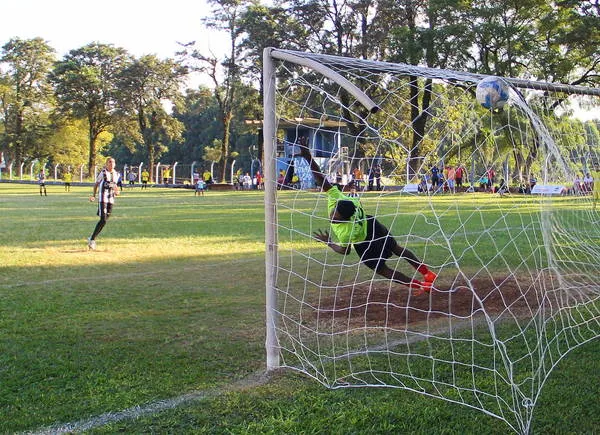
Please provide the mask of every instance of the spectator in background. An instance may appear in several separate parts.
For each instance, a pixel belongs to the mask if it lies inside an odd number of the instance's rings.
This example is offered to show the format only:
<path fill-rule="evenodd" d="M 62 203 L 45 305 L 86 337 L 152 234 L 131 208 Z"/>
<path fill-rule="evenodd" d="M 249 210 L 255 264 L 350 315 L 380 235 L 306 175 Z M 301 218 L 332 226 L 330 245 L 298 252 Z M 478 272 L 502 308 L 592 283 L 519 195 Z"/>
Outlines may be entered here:
<path fill-rule="evenodd" d="M 46 175 L 44 169 L 43 169 L 38 173 L 37 178 L 39 186 L 39 190 L 40 196 L 47 196 L 47 192 L 45 184 L 46 179 Z"/>
<path fill-rule="evenodd" d="M 440 182 L 439 169 L 437 165 L 435 165 L 430 168 L 431 175 L 430 182 L 431 180 L 432 190 L 435 192 L 440 186 Z"/>
<path fill-rule="evenodd" d="M 492 192 L 492 188 L 495 178 L 495 171 L 494 169 L 490 167 L 487 171 L 486 175 L 487 179 L 487 191 L 488 189 L 491 193 Z"/>
<path fill-rule="evenodd" d="M 496 193 L 497 193 L 501 196 L 503 196 L 508 193 L 509 193 L 509 191 L 505 181 L 504 178 L 501 178 L 500 182 L 496 189 Z"/>
<path fill-rule="evenodd" d="M 195 196 L 204 196 L 204 193 L 206 189 L 206 184 L 202 178 L 199 178 L 196 183 L 195 186 Z"/>
<path fill-rule="evenodd" d="M 264 182 L 262 174 L 261 175 L 260 171 L 257 171 L 256 176 L 257 184 L 257 188 L 260 190 L 262 190 L 264 185 Z"/>
<path fill-rule="evenodd" d="M 206 185 L 212 184 L 212 176 L 211 172 L 208 169 L 203 172 L 203 176 L 202 177 Z"/>
<path fill-rule="evenodd" d="M 463 168 L 461 164 L 459 164 L 456 169 L 455 174 L 455 182 L 457 189 L 461 189 L 463 185 L 463 181 L 465 173 L 465 169 Z"/>
<path fill-rule="evenodd" d="M 166 166 L 163 170 L 163 184 L 168 185 L 169 181 L 171 177 L 171 170 L 169 166 Z"/>
<path fill-rule="evenodd" d="M 137 176 L 137 174 L 133 171 L 129 171 L 128 176 L 128 183 L 130 187 L 134 187 Z"/>
<path fill-rule="evenodd" d="M 580 174 L 576 174 L 574 179 L 573 186 L 573 192 L 575 195 L 579 195 L 581 192 L 582 188 L 581 183 L 581 179 L 579 175 Z"/>
<path fill-rule="evenodd" d="M 489 183 L 489 180 L 487 174 L 485 174 L 481 176 L 479 182 L 480 189 L 485 192 L 487 191 Z"/>
<path fill-rule="evenodd" d="M 537 181 L 536 177 L 532 174 L 531 174 L 529 182 L 529 186 L 530 194 L 531 192 L 537 183 Z"/>
<path fill-rule="evenodd" d="M 236 190 L 243 190 L 244 179 L 244 175 L 242 169 L 239 169 L 236 174 L 236 176 L 234 180 Z"/>
<path fill-rule="evenodd" d="M 592 177 L 592 184 L 593 206 L 593 210 L 596 211 L 598 201 L 600 201 L 600 163 L 595 163 L 593 168 Z"/>
<path fill-rule="evenodd" d="M 590 173 L 588 172 L 587 172 L 584 177 L 583 180 L 583 191 L 586 193 L 588 193 L 592 191 L 592 187 L 593 179 Z"/>
<path fill-rule="evenodd" d="M 456 171 L 454 167 L 453 166 L 449 166 L 447 167 L 446 176 L 446 181 L 448 189 L 450 193 L 456 193 L 455 179 L 456 175 Z"/>
<path fill-rule="evenodd" d="M 68 171 L 63 174 L 63 177 L 65 189 L 66 192 L 70 192 L 70 190 L 72 179 L 72 173 L 69 171 Z"/>
<path fill-rule="evenodd" d="M 295 173 L 294 173 L 291 179 L 291 187 L 295 189 L 299 189 L 300 187 L 300 180 L 297 174 Z"/>
<path fill-rule="evenodd" d="M 372 191 L 375 187 L 377 191 L 381 191 L 381 167 L 379 164 L 375 164 L 375 165 L 371 167 L 369 174 L 368 190 Z"/>
<path fill-rule="evenodd" d="M 147 189 L 147 186 L 149 181 L 150 175 L 147 169 L 143 169 L 142 173 L 141 174 L 142 189 Z"/>
<path fill-rule="evenodd" d="M 246 173 L 243 177 L 243 189 L 246 190 L 250 190 L 252 186 L 252 179 L 249 174 L 250 173 Z"/>
<path fill-rule="evenodd" d="M 357 191 L 360 191 L 363 175 L 359 167 L 356 167 L 353 171 L 353 176 L 354 186 Z"/>
<path fill-rule="evenodd" d="M 283 187 L 283 186 L 285 183 L 285 172 L 282 168 L 279 172 L 278 178 L 277 179 L 277 183 L 279 186 L 279 188 Z"/>

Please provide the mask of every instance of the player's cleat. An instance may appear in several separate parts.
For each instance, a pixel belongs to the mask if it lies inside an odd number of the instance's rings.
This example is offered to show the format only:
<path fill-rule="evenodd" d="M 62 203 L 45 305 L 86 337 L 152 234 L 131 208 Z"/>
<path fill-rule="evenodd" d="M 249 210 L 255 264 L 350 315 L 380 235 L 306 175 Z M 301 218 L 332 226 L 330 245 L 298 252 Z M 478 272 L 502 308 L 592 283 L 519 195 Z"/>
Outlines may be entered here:
<path fill-rule="evenodd" d="M 95 250 L 96 248 L 96 242 L 90 238 L 88 238 L 88 248 L 91 250 Z"/>
<path fill-rule="evenodd" d="M 437 279 L 437 274 L 431 271 L 429 271 L 423 276 L 423 280 L 425 283 L 429 283 L 429 287 L 431 288 L 431 284 Z"/>
<path fill-rule="evenodd" d="M 409 288 L 413 290 L 412 294 L 414 295 L 412 296 L 419 296 L 425 293 L 430 291 L 431 287 L 431 283 L 423 282 L 413 279 L 411 283 L 409 284 Z"/>

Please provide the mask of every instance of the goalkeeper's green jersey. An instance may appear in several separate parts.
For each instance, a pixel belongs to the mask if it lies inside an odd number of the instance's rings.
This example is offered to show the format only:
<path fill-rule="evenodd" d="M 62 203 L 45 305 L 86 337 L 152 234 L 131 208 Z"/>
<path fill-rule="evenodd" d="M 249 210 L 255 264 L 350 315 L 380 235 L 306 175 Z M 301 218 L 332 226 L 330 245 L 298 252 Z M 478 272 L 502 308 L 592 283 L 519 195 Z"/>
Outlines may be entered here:
<path fill-rule="evenodd" d="M 336 203 L 341 200 L 347 200 L 353 202 L 356 208 L 355 212 L 347 222 L 335 223 L 331 222 L 331 230 L 336 237 L 339 244 L 343 246 L 364 241 L 367 235 L 367 227 L 366 216 L 358 198 L 346 196 L 341 192 L 337 186 L 333 186 L 327 191 L 328 199 L 327 208 L 330 216 L 336 207 Z"/>

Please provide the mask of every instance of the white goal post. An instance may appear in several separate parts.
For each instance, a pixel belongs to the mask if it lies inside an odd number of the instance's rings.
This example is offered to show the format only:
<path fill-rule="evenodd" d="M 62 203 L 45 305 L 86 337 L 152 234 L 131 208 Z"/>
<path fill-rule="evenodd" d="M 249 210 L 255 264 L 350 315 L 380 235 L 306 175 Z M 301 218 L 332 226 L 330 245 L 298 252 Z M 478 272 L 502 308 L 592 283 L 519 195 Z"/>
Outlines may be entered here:
<path fill-rule="evenodd" d="M 527 433 L 544 384 L 557 363 L 572 350 L 600 336 L 600 206 L 596 208 L 600 193 L 600 89 L 502 77 L 510 87 L 509 100 L 503 111 L 488 111 L 476 102 L 475 88 L 485 75 L 269 48 L 263 52 L 266 281 L 266 341 L 267 369 L 287 368 L 299 371 L 330 388 L 369 386 L 400 388 L 468 406 L 504 421 L 514 432 Z M 342 257 L 314 238 L 314 232 L 328 227 L 327 194 L 317 189 L 304 159 L 284 150 L 302 138 L 308 138 L 308 146 L 325 175 L 360 201 L 367 214 L 375 215 L 402 246 L 406 246 L 439 275 L 431 292 L 419 296 L 370 270 L 354 252 Z M 391 257 L 387 265 L 420 278 L 402 258 Z"/>

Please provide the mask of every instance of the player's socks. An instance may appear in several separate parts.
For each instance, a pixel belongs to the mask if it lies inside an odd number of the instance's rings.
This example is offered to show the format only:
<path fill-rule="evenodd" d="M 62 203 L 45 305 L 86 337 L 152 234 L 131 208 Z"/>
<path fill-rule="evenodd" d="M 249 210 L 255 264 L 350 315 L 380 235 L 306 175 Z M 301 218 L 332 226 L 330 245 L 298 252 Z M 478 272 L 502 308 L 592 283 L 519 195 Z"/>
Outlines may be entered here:
<path fill-rule="evenodd" d="M 416 269 L 417 271 L 423 275 L 426 275 L 429 271 L 428 266 L 424 264 L 420 264 Z"/>

